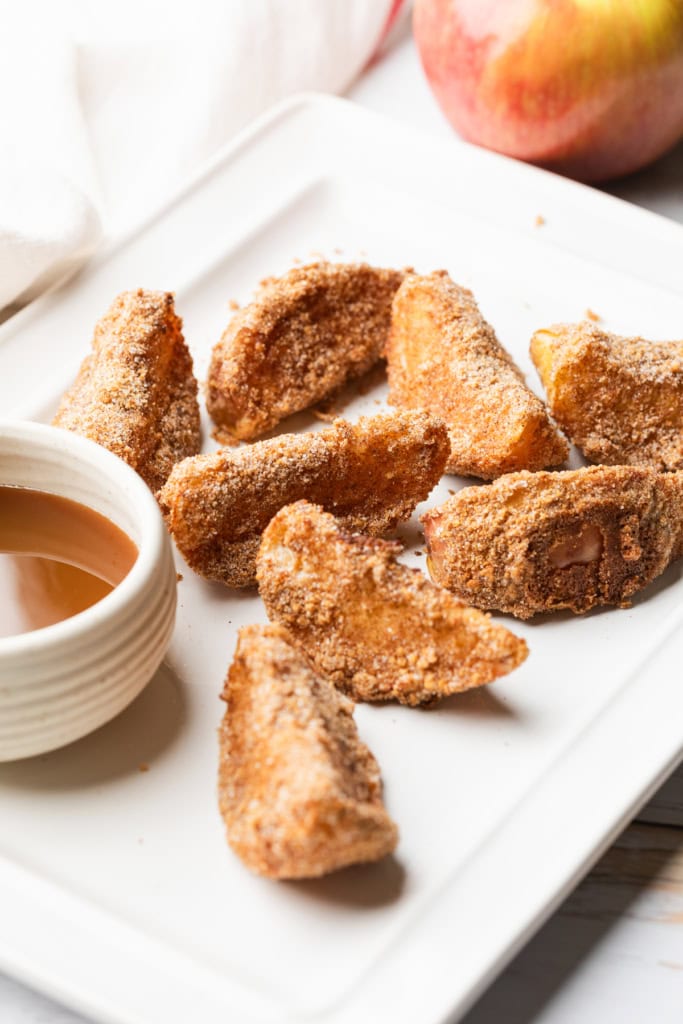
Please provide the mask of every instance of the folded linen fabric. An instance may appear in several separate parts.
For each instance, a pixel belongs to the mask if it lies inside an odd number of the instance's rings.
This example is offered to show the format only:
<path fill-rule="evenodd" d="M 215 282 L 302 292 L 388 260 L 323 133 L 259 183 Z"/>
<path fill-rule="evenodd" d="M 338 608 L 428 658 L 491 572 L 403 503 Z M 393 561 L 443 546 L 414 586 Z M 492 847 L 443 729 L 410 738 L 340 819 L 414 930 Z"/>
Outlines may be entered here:
<path fill-rule="evenodd" d="M 117 4 L 94 4 L 89 0 L 0 0 L 0 113 L 0 309 L 10 303 L 25 302 L 61 278 L 92 252 L 102 237 L 122 234 L 154 210 L 239 129 L 277 100 L 300 90 L 343 91 L 370 60 L 402 0 L 196 0 L 171 4 L 157 0 L 117 0 Z"/>

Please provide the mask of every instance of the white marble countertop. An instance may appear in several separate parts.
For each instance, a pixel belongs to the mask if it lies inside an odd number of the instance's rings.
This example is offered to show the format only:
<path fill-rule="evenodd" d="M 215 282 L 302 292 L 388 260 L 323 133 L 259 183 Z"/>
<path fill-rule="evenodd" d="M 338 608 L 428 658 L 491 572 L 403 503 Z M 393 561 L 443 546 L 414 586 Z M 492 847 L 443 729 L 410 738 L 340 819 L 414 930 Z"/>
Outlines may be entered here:
<path fill-rule="evenodd" d="M 679 769 L 555 914 L 467 1015 L 465 1024 L 620 1024 L 680 1024 L 683 1019 L 683 769 Z M 389 53 L 358 81 L 349 94 L 357 103 L 459 143 L 437 107 L 426 84 L 406 25 L 402 26 Z M 683 223 L 683 143 L 652 167 L 606 189 L 613 194 Z M 0 1024 L 86 1024 L 90 1022 L 0 974 Z"/>

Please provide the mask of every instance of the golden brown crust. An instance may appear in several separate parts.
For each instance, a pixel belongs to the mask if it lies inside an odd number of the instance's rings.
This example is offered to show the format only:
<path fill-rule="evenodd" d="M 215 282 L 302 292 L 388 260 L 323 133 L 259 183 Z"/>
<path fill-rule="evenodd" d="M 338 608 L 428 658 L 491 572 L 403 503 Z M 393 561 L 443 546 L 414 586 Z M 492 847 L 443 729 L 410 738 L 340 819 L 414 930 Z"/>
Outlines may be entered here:
<path fill-rule="evenodd" d="M 395 561 L 398 544 L 342 533 L 333 516 L 302 500 L 281 510 L 265 530 L 257 562 L 258 583 L 269 617 L 281 623 L 314 669 L 355 699 L 367 701 L 397 700 L 408 705 L 429 704 L 444 696 L 489 682 L 515 668 L 528 655 L 525 642 L 474 609 L 464 607 L 446 591 L 433 585 L 422 574 Z"/>
<path fill-rule="evenodd" d="M 477 608 L 501 610 L 525 619 L 537 613 L 567 608 L 579 614 L 599 605 L 627 606 L 630 598 L 660 574 L 672 560 L 683 555 L 683 474 L 665 475 L 644 467 L 588 467 L 570 472 L 517 473 L 503 477 L 486 487 L 468 487 L 422 518 L 429 551 L 428 565 L 434 580 Z"/>
<path fill-rule="evenodd" d="M 403 272 L 372 267 L 366 264 L 336 264 L 321 262 L 293 269 L 280 278 L 267 280 L 255 300 L 236 314 L 213 351 L 208 378 L 207 409 L 218 426 L 221 439 L 227 434 L 247 441 L 264 434 L 284 418 L 326 398 L 346 383 L 367 372 L 382 355 L 390 324 L 391 300 L 403 277 Z"/>
<path fill-rule="evenodd" d="M 481 314 L 471 292 L 452 282 L 444 270 L 426 276 L 408 275 L 394 297 L 391 332 L 386 348 L 391 404 L 405 408 L 424 408 L 443 418 L 449 430 L 451 451 L 447 472 L 491 479 L 507 472 L 524 469 L 534 470 L 561 464 L 568 456 L 569 447 L 550 419 L 542 402 L 526 387 L 522 375 Z"/>
<path fill-rule="evenodd" d="M 531 355 L 546 391 L 551 411 L 570 438 L 591 461 L 599 463 L 643 465 L 658 469 L 683 469 L 683 341 L 652 342 L 639 338 L 620 337 L 600 329 L 594 323 L 584 322 L 577 325 L 560 324 L 534 333 L 530 347 Z"/>
<path fill-rule="evenodd" d="M 161 487 L 176 461 L 200 451 L 200 430 L 197 384 L 192 371 L 192 360 L 182 335 L 182 322 L 175 313 L 172 293 L 138 290 L 121 293 L 95 328 L 91 354 L 86 357 L 73 384 L 63 397 L 52 424 L 80 434 L 107 448 L 130 464 L 154 491 Z"/>
<path fill-rule="evenodd" d="M 442 475 L 449 450 L 447 431 L 440 421 L 422 412 L 402 412 L 361 419 L 355 426 L 338 419 L 331 428 L 315 433 L 283 435 L 236 450 L 225 450 L 188 459 L 176 466 L 158 497 L 172 535 L 188 564 L 202 575 L 234 587 L 255 584 L 255 562 L 262 532 L 278 509 L 305 496 L 339 516 L 347 529 L 383 534 L 409 517 L 418 502 L 424 500 Z"/>
<path fill-rule="evenodd" d="M 240 630 L 236 654 L 227 676 L 223 696 L 228 705 L 220 730 L 219 803 L 231 848 L 253 872 L 273 878 L 315 877 L 354 863 L 377 860 L 395 850 L 399 832 L 382 804 L 380 772 L 374 757 L 358 736 L 353 716 L 353 704 L 312 671 L 278 625 L 245 627 Z"/>

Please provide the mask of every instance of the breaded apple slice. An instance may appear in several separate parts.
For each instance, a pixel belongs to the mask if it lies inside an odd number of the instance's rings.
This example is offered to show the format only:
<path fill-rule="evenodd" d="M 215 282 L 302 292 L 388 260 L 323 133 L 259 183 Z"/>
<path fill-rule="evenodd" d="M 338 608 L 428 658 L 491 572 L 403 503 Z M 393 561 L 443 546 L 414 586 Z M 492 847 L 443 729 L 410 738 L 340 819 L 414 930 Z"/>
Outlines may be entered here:
<path fill-rule="evenodd" d="M 449 450 L 446 427 L 439 420 L 422 412 L 401 412 L 360 419 L 356 425 L 338 419 L 332 427 L 321 432 L 283 435 L 242 448 L 225 450 L 188 459 L 176 467 L 158 498 L 174 539 L 188 564 L 201 575 L 237 587 L 255 583 L 255 562 L 262 531 L 279 508 L 301 498 L 309 498 L 335 513 L 349 530 L 360 530 L 373 534 L 385 533 L 410 516 L 417 503 L 425 499 L 442 475 Z"/>
<path fill-rule="evenodd" d="M 95 328 L 92 351 L 84 360 L 74 383 L 64 395 L 52 424 L 81 434 L 113 452 L 131 465 L 154 491 L 161 487 L 176 462 L 200 450 L 200 425 L 196 381 L 193 375 L 192 360 L 182 334 L 182 322 L 175 312 L 173 294 L 139 289 L 120 294 Z"/>
<path fill-rule="evenodd" d="M 628 606 L 631 597 L 662 573 L 671 562 L 683 554 L 683 473 L 666 475 L 645 467 L 597 467 L 565 472 L 518 473 L 502 477 L 487 487 L 468 487 L 422 517 L 429 552 L 428 565 L 434 580 L 479 609 L 497 609 L 525 619 L 541 612 L 569 609 L 579 614 L 599 605 Z"/>
<path fill-rule="evenodd" d="M 222 695 L 228 706 L 220 729 L 219 802 L 230 846 L 250 870 L 277 879 L 315 877 L 354 863 L 378 860 L 396 849 L 398 830 L 382 803 L 380 771 L 375 758 L 359 738 L 353 716 L 353 704 L 307 665 L 300 653 L 288 641 L 286 631 L 277 625 L 242 627 Z"/>
<path fill-rule="evenodd" d="M 397 700 L 406 705 L 428 704 L 453 693 L 488 683 L 518 666 L 528 656 L 525 642 L 474 609 L 464 607 L 444 589 L 435 586 L 421 573 L 396 562 L 397 544 L 345 532 L 330 514 L 304 500 L 280 510 L 265 530 L 257 561 L 258 586 L 270 618 L 284 626 L 311 666 L 356 700 L 375 701 Z"/>
<path fill-rule="evenodd" d="M 593 323 L 584 322 L 577 325 L 561 324 L 535 332 L 531 342 L 531 355 L 545 389 L 552 413 L 571 439 L 590 461 L 599 463 L 645 465 L 657 469 L 677 470 L 683 468 L 683 341 L 651 342 L 641 338 L 621 337 L 602 330 Z"/>
<path fill-rule="evenodd" d="M 426 276 L 408 275 L 394 297 L 391 330 L 386 350 L 391 404 L 403 408 L 424 408 L 443 418 L 449 430 L 451 449 L 447 472 L 490 480 L 507 472 L 524 469 L 534 470 L 561 464 L 568 457 L 568 445 L 550 419 L 543 403 L 526 387 L 522 375 L 481 314 L 471 292 L 454 283 L 444 270 Z"/>
<path fill-rule="evenodd" d="M 221 434 L 248 441 L 266 433 L 283 419 L 324 399 L 346 383 L 366 373 L 382 355 L 390 325 L 392 298 L 403 277 L 403 272 L 372 267 L 366 264 L 337 264 L 321 262 L 293 269 L 280 278 L 268 280 L 252 303 L 237 313 L 214 348 L 208 378 L 207 407 Z"/>

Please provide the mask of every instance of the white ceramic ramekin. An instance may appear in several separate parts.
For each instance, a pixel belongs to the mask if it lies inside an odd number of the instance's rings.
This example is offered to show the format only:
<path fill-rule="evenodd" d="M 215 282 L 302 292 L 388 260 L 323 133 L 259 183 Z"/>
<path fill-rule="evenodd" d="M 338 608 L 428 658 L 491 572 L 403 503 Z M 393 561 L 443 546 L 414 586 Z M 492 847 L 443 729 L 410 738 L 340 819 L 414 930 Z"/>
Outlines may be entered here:
<path fill-rule="evenodd" d="M 111 719 L 137 696 L 158 668 L 168 645 L 174 625 L 176 602 L 176 575 L 169 538 L 155 499 L 144 482 L 128 465 L 102 447 L 67 431 L 30 422 L 0 420 L 0 484 L 33 488 L 72 499 L 108 517 L 134 541 L 140 553 L 128 575 L 105 598 L 79 614 L 54 625 L 0 640 L 0 761 L 19 759 L 60 747 L 84 735 Z"/>

